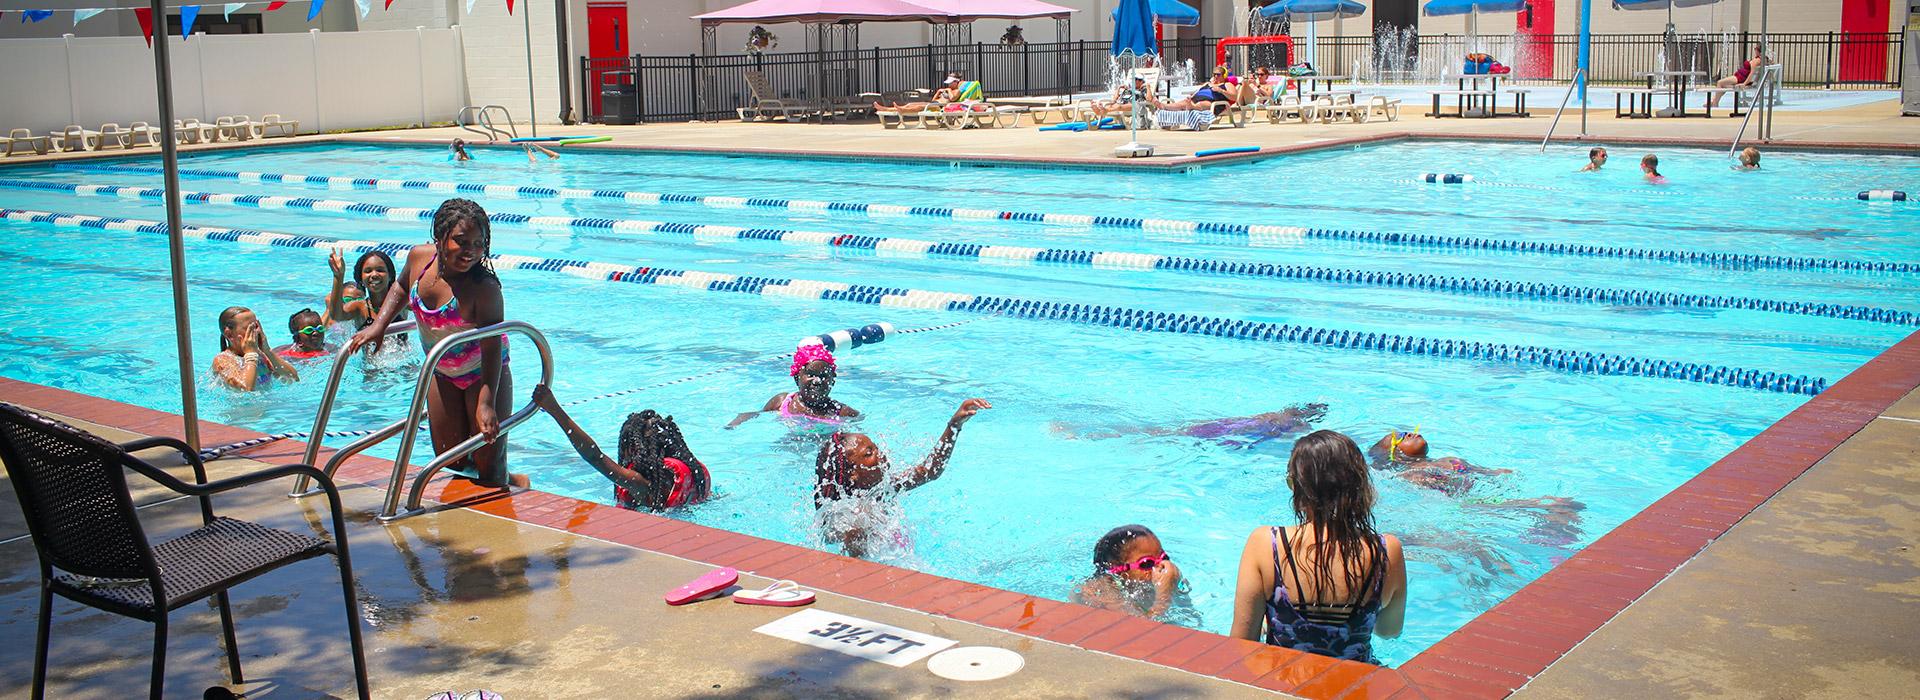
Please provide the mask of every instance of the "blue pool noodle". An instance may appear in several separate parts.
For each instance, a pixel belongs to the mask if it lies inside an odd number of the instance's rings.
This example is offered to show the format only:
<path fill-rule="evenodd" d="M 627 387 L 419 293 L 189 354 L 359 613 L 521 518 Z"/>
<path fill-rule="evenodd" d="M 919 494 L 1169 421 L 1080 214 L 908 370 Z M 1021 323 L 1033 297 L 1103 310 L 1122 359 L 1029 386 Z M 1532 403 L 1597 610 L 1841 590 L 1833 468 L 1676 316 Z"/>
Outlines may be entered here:
<path fill-rule="evenodd" d="M 1089 125 L 1085 122 L 1066 122 L 1058 124 L 1040 127 L 1038 131 L 1067 131 L 1082 132 L 1088 129 Z"/>
<path fill-rule="evenodd" d="M 1195 152 L 1193 157 L 1206 157 L 1216 155 L 1255 152 L 1259 151 L 1261 147 L 1253 146 L 1243 146 L 1241 147 L 1229 147 L 1204 150 Z"/>

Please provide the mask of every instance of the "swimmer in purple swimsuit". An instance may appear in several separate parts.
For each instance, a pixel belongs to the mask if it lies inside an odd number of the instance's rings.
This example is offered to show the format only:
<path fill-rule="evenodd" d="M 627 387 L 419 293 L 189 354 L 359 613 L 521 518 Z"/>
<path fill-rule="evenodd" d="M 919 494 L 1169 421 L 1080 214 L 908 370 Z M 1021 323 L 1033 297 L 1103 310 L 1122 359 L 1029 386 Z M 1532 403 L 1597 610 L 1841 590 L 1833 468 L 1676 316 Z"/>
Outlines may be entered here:
<path fill-rule="evenodd" d="M 1148 428 L 1120 431 L 1078 433 L 1058 422 L 1054 427 L 1055 431 L 1070 439 L 1081 438 L 1099 439 L 1123 437 L 1133 435 L 1156 436 L 1183 436 L 1214 440 L 1227 445 L 1251 447 L 1272 439 L 1293 437 L 1311 431 L 1313 423 L 1325 416 L 1328 407 L 1322 403 L 1313 403 L 1247 416 L 1215 419 L 1191 424 L 1178 428 Z"/>
<path fill-rule="evenodd" d="M 1432 489 L 1453 497 L 1465 496 L 1477 483 L 1476 476 L 1495 476 L 1511 474 L 1513 470 L 1478 467 L 1458 457 L 1429 458 L 1429 444 L 1419 432 L 1392 431 L 1368 450 L 1372 468 L 1393 471 L 1395 476 L 1419 487 Z M 1537 516 L 1536 521 L 1522 536 L 1523 541 L 1552 546 L 1562 546 L 1576 541 L 1581 534 L 1580 523 L 1585 505 L 1579 501 L 1563 497 L 1547 497 L 1464 503 L 1464 507 L 1486 512 L 1527 512 Z"/>
<path fill-rule="evenodd" d="M 831 427 L 860 416 L 858 411 L 831 398 L 830 394 L 838 376 L 834 357 L 824 346 L 808 345 L 797 349 L 789 370 L 798 390 L 774 395 L 760 410 L 741 413 L 724 428 L 732 429 L 761 413 L 776 412 L 791 425 L 818 424 Z"/>

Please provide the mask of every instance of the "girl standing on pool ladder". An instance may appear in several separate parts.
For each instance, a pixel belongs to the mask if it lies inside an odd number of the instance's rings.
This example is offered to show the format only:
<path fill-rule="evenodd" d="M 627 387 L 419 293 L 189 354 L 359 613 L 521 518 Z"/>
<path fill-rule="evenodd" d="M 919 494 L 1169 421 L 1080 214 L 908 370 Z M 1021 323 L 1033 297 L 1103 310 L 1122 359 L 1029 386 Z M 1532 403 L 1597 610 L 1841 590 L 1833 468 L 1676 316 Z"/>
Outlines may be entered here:
<path fill-rule="evenodd" d="M 418 323 L 423 351 L 430 351 L 440 340 L 453 334 L 499 323 L 505 318 L 501 284 L 489 264 L 490 227 L 487 213 L 475 202 L 460 198 L 445 200 L 432 218 L 432 242 L 411 248 L 397 288 L 409 290 L 406 303 L 398 293 L 387 294 L 375 318 L 347 343 L 353 351 L 383 336 L 389 323 L 408 305 Z M 510 411 L 511 375 L 507 370 L 507 343 L 503 337 L 493 336 L 456 345 L 433 366 L 433 382 L 427 393 L 430 431 L 436 453 L 444 453 L 477 433 L 489 441 L 470 456 L 477 484 L 490 487 L 526 487 L 526 476 L 507 472 L 506 445 L 499 432 L 499 418 Z"/>

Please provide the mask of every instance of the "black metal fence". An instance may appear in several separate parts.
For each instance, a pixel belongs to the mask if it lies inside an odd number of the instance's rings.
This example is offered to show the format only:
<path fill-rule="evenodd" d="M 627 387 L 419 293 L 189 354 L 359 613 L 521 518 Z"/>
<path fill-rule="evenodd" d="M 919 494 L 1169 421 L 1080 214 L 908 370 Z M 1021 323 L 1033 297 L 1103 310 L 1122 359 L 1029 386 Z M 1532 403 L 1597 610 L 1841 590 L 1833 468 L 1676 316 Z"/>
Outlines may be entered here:
<path fill-rule="evenodd" d="M 1783 68 L 1783 82 L 1788 86 L 1838 88 L 1882 88 L 1899 86 L 1903 46 L 1900 33 L 1769 33 L 1767 54 Z M 1590 78 L 1596 83 L 1632 83 L 1644 81 L 1643 74 L 1655 69 L 1707 72 L 1709 81 L 1733 73 L 1760 43 L 1759 33 L 1728 33 L 1720 35 L 1682 36 L 1670 45 L 1661 34 L 1612 34 L 1592 36 Z M 1468 45 L 1465 37 L 1454 35 L 1419 35 L 1397 45 L 1367 37 L 1327 37 L 1317 41 L 1319 72 L 1345 74 L 1380 83 L 1431 81 L 1431 76 L 1459 72 Z M 1563 34 L 1542 36 L 1478 37 L 1473 45 L 1512 67 L 1517 82 L 1564 82 L 1571 79 L 1577 66 L 1578 35 Z"/>
<path fill-rule="evenodd" d="M 860 49 L 826 54 L 804 53 L 662 56 L 635 56 L 607 59 L 581 58 L 581 102 L 585 121 L 677 121 L 724 118 L 754 101 L 747 75 L 752 70 L 765 77 L 772 93 L 761 97 L 811 101 L 934 87 L 947 72 L 955 71 L 980 82 L 990 96 L 1061 94 L 1105 89 L 1109 82 L 1108 42 L 1079 41 L 1015 45 L 983 44 Z M 1215 40 L 1204 38 L 1189 41 L 1167 40 L 1164 55 L 1193 58 L 1202 71 L 1210 66 Z"/>
<path fill-rule="evenodd" d="M 754 103 L 747 72 L 764 75 L 773 98 L 812 101 L 847 99 L 865 93 L 888 93 L 935 86 L 946 72 L 957 71 L 981 82 L 989 96 L 1052 95 L 1103 90 L 1109 83 L 1108 43 L 1102 40 L 1013 45 L 983 44 L 860 49 L 852 51 L 716 55 L 648 56 L 581 60 L 581 106 L 585 121 L 623 123 L 720 119 Z M 1854 33 L 1790 34 L 1768 34 L 1769 54 L 1783 66 L 1787 85 L 1831 87 L 1897 87 L 1903 58 L 1900 34 Z M 1759 42 L 1757 32 L 1684 37 L 1670 45 L 1661 34 L 1593 35 L 1591 80 L 1598 83 L 1639 83 L 1642 73 L 1657 69 L 1703 71 L 1711 80 L 1733 72 Z M 1430 81 L 1440 74 L 1459 72 L 1467 39 L 1452 35 L 1407 35 L 1397 42 L 1377 41 L 1372 37 L 1320 37 L 1315 52 L 1320 73 L 1348 75 L 1367 82 L 1388 83 Z M 1479 38 L 1474 46 L 1513 67 L 1518 82 L 1565 82 L 1573 77 L 1578 49 L 1577 34 Z M 1197 77 L 1212 68 L 1217 40 L 1206 38 L 1168 41 L 1162 53 L 1173 61 L 1192 60 Z M 1289 59 L 1278 46 L 1233 48 L 1228 59 L 1243 71 L 1248 63 L 1282 65 Z"/>

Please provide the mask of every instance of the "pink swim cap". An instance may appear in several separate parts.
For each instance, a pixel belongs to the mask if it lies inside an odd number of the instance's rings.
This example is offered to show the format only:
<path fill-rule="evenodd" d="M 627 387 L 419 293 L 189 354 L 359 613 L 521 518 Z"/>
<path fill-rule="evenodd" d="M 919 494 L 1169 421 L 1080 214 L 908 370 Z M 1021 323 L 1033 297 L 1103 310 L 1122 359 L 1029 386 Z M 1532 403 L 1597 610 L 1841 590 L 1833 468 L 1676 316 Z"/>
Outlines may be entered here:
<path fill-rule="evenodd" d="M 790 371 L 790 376 L 797 376 L 804 366 L 814 361 L 824 361 L 831 369 L 836 367 L 835 360 L 831 353 L 822 345 L 806 345 L 798 348 L 794 355 Z"/>

